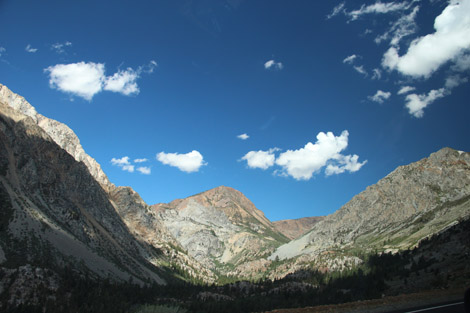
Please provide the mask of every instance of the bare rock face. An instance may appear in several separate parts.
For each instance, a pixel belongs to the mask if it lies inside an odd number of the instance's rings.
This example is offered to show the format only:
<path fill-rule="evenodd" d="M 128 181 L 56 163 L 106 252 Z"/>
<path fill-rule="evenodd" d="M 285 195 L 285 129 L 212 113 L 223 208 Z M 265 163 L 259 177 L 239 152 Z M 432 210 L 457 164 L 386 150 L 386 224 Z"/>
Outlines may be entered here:
<path fill-rule="evenodd" d="M 288 240 L 275 229 L 273 224 L 240 192 L 232 188 L 221 186 L 188 198 L 174 201 L 168 204 L 158 204 L 153 207 L 170 233 L 189 254 L 207 267 L 225 273 L 237 273 L 241 276 L 253 274 L 243 264 L 266 256 L 278 246 Z"/>
<path fill-rule="evenodd" d="M 315 225 L 309 233 L 279 248 L 270 258 L 273 259 L 277 257 L 284 259 L 304 255 L 317 256 L 327 250 L 345 250 L 356 248 L 366 252 L 375 249 L 390 251 L 396 251 L 413 247 L 422 239 L 439 232 L 455 224 L 461 219 L 470 216 L 470 153 L 444 148 L 428 157 L 409 165 L 401 166 L 374 185 L 370 186 L 364 191 L 354 197 L 340 209 Z"/>
<path fill-rule="evenodd" d="M 148 245 L 139 242 L 130 232 L 117 213 L 106 192 L 89 172 L 87 167 L 81 162 L 77 162 L 68 152 L 63 149 L 31 118 L 0 101 L 0 200 L 1 204 L 0 217 L 0 245 L 3 251 L 3 258 L 15 266 L 20 266 L 33 260 L 46 260 L 51 266 L 63 264 L 68 264 L 80 271 L 89 271 L 100 277 L 110 277 L 116 280 L 126 281 L 131 278 L 138 283 L 148 279 L 163 284 L 164 280 L 159 276 L 157 267 L 152 270 L 148 259 L 158 257 Z"/>
<path fill-rule="evenodd" d="M 110 183 L 110 181 L 102 170 L 100 165 L 84 151 L 76 134 L 66 125 L 55 120 L 46 117 L 36 112 L 36 109 L 25 100 L 25 98 L 14 93 L 4 85 L 0 84 L 0 101 L 8 105 L 18 112 L 28 116 L 40 127 L 62 148 L 72 155 L 76 161 L 84 163 L 93 177 L 99 182 L 106 191 L 109 191 L 114 185 Z"/>
<path fill-rule="evenodd" d="M 285 236 L 290 239 L 295 239 L 312 229 L 315 224 L 324 219 L 321 215 L 320 217 L 306 217 L 298 219 L 288 220 L 282 220 L 273 222 L 274 227 Z"/>

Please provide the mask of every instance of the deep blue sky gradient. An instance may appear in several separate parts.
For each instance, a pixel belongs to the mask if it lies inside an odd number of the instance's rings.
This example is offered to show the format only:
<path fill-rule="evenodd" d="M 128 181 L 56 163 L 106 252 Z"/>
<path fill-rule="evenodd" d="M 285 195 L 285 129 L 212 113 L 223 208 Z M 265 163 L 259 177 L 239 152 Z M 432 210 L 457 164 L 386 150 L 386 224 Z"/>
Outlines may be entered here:
<path fill-rule="evenodd" d="M 469 93 L 468 82 L 456 88 L 451 95 L 437 100 L 426 108 L 422 118 L 412 117 L 404 105 L 404 97 L 396 94 L 401 85 L 416 85 L 418 94 L 442 87 L 449 66 L 443 67 L 428 79 L 411 79 L 396 72 L 387 72 L 379 65 L 388 44 L 376 44 L 372 38 L 386 30 L 394 15 L 369 16 L 348 23 L 346 16 L 327 17 L 339 1 L 115 1 L 8 1 L 0 1 L 0 47 L 6 48 L 0 58 L 0 82 L 26 98 L 41 114 L 65 123 L 75 131 L 87 153 L 97 160 L 114 184 L 132 186 L 148 204 L 167 202 L 222 185 L 231 186 L 241 191 L 272 220 L 331 214 L 367 186 L 375 183 L 398 166 L 416 161 L 445 146 L 470 152 Z M 249 169 L 241 159 L 248 151 L 279 147 L 282 151 L 299 149 L 309 142 L 315 143 L 317 133 L 331 131 L 338 137 L 344 129 L 349 131 L 349 142 L 344 154 L 358 154 L 360 161 L 368 161 L 359 171 L 326 177 L 323 170 L 307 181 L 273 175 L 273 169 Z M 152 74 L 142 73 L 138 81 L 140 94 L 128 96 L 102 91 L 90 101 L 49 88 L 49 74 L 43 70 L 52 65 L 82 62 L 105 63 L 107 76 L 120 69 L 135 68 L 146 64 L 154 59 L 159 65 Z M 195 173 L 185 173 L 157 161 L 154 156 L 161 151 L 185 153 L 198 150 L 208 164 Z M 423 1 L 418 16 L 418 31 L 402 43 L 432 32 L 435 17 L 441 13 L 447 1 Z M 152 175 L 125 172 L 110 163 L 110 159 L 124 157 L 149 159 Z M 351 54 L 361 55 L 358 61 L 368 70 L 381 67 L 383 76 L 378 81 L 364 76 L 342 61 Z M 391 97 L 381 104 L 368 100 L 378 89 L 392 92 Z M 283 70 L 266 70 L 263 63 L 272 59 L 284 64 Z M 68 41 L 73 44 L 61 54 L 55 53 L 49 46 Z M 350 10 L 375 1 L 346 1 L 346 7 Z M 246 142 L 235 137 L 243 132 L 251 136 Z M 27 44 L 39 50 L 35 54 L 24 51 Z M 372 34 L 363 34 L 367 28 L 373 30 Z"/>

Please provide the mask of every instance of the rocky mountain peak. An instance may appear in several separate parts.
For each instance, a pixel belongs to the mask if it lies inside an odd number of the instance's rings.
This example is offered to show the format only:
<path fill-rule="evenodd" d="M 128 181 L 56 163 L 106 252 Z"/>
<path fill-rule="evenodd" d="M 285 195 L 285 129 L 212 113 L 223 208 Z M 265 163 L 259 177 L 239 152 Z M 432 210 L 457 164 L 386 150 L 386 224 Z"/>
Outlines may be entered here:
<path fill-rule="evenodd" d="M 90 173 L 100 184 L 108 193 L 114 186 L 102 170 L 100 165 L 93 158 L 86 154 L 76 134 L 66 125 L 55 120 L 46 117 L 38 113 L 34 107 L 27 102 L 25 98 L 13 92 L 4 85 L 0 84 L 0 102 L 2 102 L 9 106 L 19 113 L 29 117 L 42 129 L 63 149 L 73 156 L 76 161 L 85 163 Z"/>

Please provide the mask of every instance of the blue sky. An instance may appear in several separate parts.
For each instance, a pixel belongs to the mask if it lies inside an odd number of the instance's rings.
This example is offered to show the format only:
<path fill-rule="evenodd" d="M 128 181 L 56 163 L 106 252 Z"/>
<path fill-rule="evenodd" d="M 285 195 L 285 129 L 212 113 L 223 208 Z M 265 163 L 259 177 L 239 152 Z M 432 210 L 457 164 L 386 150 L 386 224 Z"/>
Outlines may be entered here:
<path fill-rule="evenodd" d="M 75 131 L 88 154 L 95 158 L 114 184 L 133 187 L 149 205 L 185 197 L 220 185 L 231 186 L 241 191 L 272 220 L 331 214 L 357 194 L 401 165 L 416 161 L 445 146 L 470 152 L 469 96 L 470 52 L 470 0 L 336 1 L 244 1 L 240 0 L 170 1 L 7 1 L 0 1 L 0 82 L 26 98 L 42 114 L 67 124 Z"/>

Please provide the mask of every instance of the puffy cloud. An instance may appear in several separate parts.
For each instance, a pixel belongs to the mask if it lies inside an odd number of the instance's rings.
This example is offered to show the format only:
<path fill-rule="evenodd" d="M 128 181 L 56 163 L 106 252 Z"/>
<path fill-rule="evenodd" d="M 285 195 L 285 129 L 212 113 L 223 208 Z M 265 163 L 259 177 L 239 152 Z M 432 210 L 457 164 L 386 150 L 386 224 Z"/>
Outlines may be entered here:
<path fill-rule="evenodd" d="M 355 61 L 354 60 L 358 58 L 358 56 L 354 54 L 352 55 L 351 55 L 347 57 L 343 60 L 343 63 L 347 64 L 351 64 Z"/>
<path fill-rule="evenodd" d="M 151 73 L 156 63 L 155 61 L 151 61 L 147 67 L 141 66 L 136 70 L 129 68 L 125 70 L 121 70 L 110 76 L 105 76 L 105 65 L 101 63 L 85 62 L 66 64 L 59 64 L 46 68 L 44 71 L 49 74 L 49 81 L 50 87 L 85 99 L 91 101 L 95 95 L 103 90 L 120 93 L 127 96 L 140 93 L 136 82 L 142 72 Z"/>
<path fill-rule="evenodd" d="M 94 95 L 102 90 L 103 81 L 105 77 L 104 72 L 105 74 L 104 64 L 91 62 L 87 63 L 83 62 L 67 64 L 60 64 L 46 68 L 45 71 L 48 72 L 50 77 L 49 82 L 51 88 L 54 88 L 64 92 L 79 96 L 89 101 L 93 98 Z"/>
<path fill-rule="evenodd" d="M 146 158 L 137 158 L 139 159 L 134 159 L 134 163 L 141 163 L 146 162 L 149 160 Z"/>
<path fill-rule="evenodd" d="M 273 148 L 266 151 L 261 151 L 263 150 L 255 151 L 251 151 L 246 154 L 242 158 L 242 160 L 246 160 L 247 162 L 248 167 L 253 168 L 259 168 L 265 170 L 270 167 L 274 165 L 275 159 L 275 157 L 274 152 L 280 150 L 277 148 Z"/>
<path fill-rule="evenodd" d="M 415 87 L 409 86 L 404 86 L 402 87 L 401 87 L 397 94 L 402 95 L 400 94 L 405 94 L 415 90 Z"/>
<path fill-rule="evenodd" d="M 283 64 L 281 62 L 277 62 L 274 60 L 268 60 L 264 65 L 265 69 L 282 70 L 283 68 Z"/>
<path fill-rule="evenodd" d="M 344 156 L 339 153 L 347 148 L 349 132 L 345 130 L 340 136 L 336 136 L 331 132 L 325 133 L 321 132 L 316 136 L 317 140 L 315 144 L 308 142 L 304 147 L 297 150 L 289 150 L 280 154 L 275 163 L 283 168 L 283 173 L 291 176 L 297 180 L 308 180 L 317 172 L 328 164 L 331 164 L 330 168 L 326 174 L 329 175 L 346 171 L 358 171 L 366 162 L 360 163 L 357 162 L 358 157 L 354 156 Z"/>
<path fill-rule="evenodd" d="M 405 104 L 408 109 L 410 114 L 420 119 L 424 114 L 423 109 L 429 105 L 436 100 L 445 96 L 448 92 L 443 88 L 441 88 L 437 90 L 432 90 L 427 94 L 408 94 L 406 97 L 406 104 Z"/>
<path fill-rule="evenodd" d="M 151 168 L 149 167 L 138 167 L 137 170 L 138 171 L 142 174 L 149 175 L 151 174 Z"/>
<path fill-rule="evenodd" d="M 120 70 L 112 76 L 106 78 L 104 81 L 103 89 L 108 91 L 117 92 L 126 95 L 137 94 L 139 93 L 139 89 L 137 85 L 136 81 L 139 76 L 138 72 L 134 71 L 132 68 L 128 68 L 128 69 L 124 71 Z"/>
<path fill-rule="evenodd" d="M 363 165 L 367 163 L 367 160 L 361 163 L 357 161 L 359 157 L 358 155 L 349 155 L 345 156 L 341 155 L 336 159 L 338 163 L 339 164 L 328 164 L 325 170 L 325 174 L 328 176 L 335 174 L 340 174 L 345 172 L 346 171 L 353 172 L 357 172 Z"/>
<path fill-rule="evenodd" d="M 399 3 L 394 2 L 382 3 L 380 0 L 375 3 L 370 5 L 362 5 L 360 9 L 351 11 L 350 12 L 344 11 L 345 14 L 350 17 L 352 21 L 356 20 L 363 15 L 370 14 L 383 14 L 407 9 L 409 5 L 406 1 Z"/>
<path fill-rule="evenodd" d="M 134 172 L 134 165 L 130 164 L 128 155 L 119 159 L 115 158 L 112 158 L 111 161 L 112 164 L 122 168 L 122 170 L 130 172 Z"/>
<path fill-rule="evenodd" d="M 185 154 L 160 152 L 156 155 L 157 160 L 166 165 L 170 165 L 171 166 L 176 167 L 182 171 L 189 173 L 199 171 L 200 167 L 207 164 L 203 159 L 203 157 L 200 152 L 194 150 Z"/>
<path fill-rule="evenodd" d="M 376 94 L 372 96 L 369 96 L 368 99 L 375 102 L 379 103 L 383 103 L 386 100 L 390 98 L 391 94 L 390 92 L 385 92 L 381 90 L 377 90 Z"/>
<path fill-rule="evenodd" d="M 382 62 L 383 66 L 391 70 L 396 70 L 405 75 L 416 77 L 428 77 L 446 62 L 454 59 L 470 49 L 470 0 L 451 0 L 449 4 L 435 20 L 434 24 L 435 32 L 416 39 L 412 41 L 408 50 L 403 56 L 399 56 L 397 48 L 392 46 L 384 55 Z"/>
<path fill-rule="evenodd" d="M 236 137 L 242 140 L 247 140 L 250 136 L 245 133 L 241 134 Z"/>
<path fill-rule="evenodd" d="M 121 159 L 112 158 L 111 163 L 114 165 L 121 166 L 128 165 L 130 164 L 128 155 L 124 157 L 120 158 Z"/>
<path fill-rule="evenodd" d="M 60 54 L 65 53 L 65 49 L 63 48 L 67 47 L 72 46 L 72 43 L 68 41 L 67 41 L 63 43 L 56 43 L 51 45 L 51 50 L 55 51 L 55 52 Z"/>
<path fill-rule="evenodd" d="M 25 51 L 26 51 L 30 53 L 34 53 L 38 51 L 38 49 L 36 48 L 31 48 L 33 47 L 29 44 L 25 47 Z"/>

